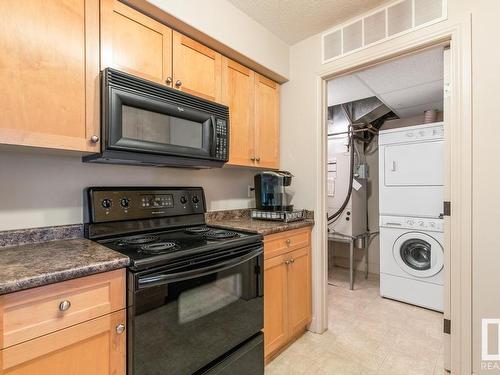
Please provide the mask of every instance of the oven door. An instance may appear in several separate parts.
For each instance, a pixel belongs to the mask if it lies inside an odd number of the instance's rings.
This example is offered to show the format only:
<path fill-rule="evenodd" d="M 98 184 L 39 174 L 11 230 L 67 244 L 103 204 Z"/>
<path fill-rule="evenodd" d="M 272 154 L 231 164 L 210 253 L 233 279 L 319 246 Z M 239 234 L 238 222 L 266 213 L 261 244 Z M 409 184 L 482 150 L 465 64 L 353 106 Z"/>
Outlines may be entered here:
<path fill-rule="evenodd" d="M 216 118 L 210 113 L 184 106 L 135 91 L 130 91 L 118 87 L 108 86 L 104 106 L 106 126 L 106 149 L 200 158 L 200 159 L 213 159 L 216 152 Z"/>
<path fill-rule="evenodd" d="M 187 375 L 204 372 L 218 364 L 238 346 L 261 331 L 263 327 L 263 266 L 262 244 L 236 249 L 217 252 L 173 264 L 160 270 L 144 271 L 133 276 L 134 288 L 132 306 L 129 307 L 129 375 L 162 375 L 166 374 Z"/>

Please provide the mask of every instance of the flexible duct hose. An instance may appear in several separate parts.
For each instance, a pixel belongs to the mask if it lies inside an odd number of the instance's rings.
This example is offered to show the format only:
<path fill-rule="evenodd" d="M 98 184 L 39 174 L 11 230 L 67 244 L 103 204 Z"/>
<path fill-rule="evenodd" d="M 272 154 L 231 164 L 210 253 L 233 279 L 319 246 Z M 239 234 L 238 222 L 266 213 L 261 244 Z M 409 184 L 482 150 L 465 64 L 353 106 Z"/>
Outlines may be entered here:
<path fill-rule="evenodd" d="M 326 218 L 328 223 L 329 224 L 339 216 L 340 216 L 348 204 L 352 193 L 354 173 L 354 139 L 352 131 L 352 126 L 349 126 L 349 136 L 348 134 L 349 142 L 348 142 L 350 153 L 350 173 L 349 184 L 347 193 L 346 197 L 341 206 L 336 212 Z"/>

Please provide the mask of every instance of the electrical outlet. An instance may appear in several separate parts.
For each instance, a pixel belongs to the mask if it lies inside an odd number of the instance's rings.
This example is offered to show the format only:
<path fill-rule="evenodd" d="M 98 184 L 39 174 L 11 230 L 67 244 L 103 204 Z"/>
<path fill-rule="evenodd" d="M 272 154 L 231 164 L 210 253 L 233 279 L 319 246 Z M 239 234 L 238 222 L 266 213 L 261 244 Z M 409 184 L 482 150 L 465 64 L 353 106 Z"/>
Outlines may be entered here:
<path fill-rule="evenodd" d="M 254 196 L 254 187 L 250 185 L 248 185 L 247 192 L 248 199 L 249 198 L 253 198 Z"/>

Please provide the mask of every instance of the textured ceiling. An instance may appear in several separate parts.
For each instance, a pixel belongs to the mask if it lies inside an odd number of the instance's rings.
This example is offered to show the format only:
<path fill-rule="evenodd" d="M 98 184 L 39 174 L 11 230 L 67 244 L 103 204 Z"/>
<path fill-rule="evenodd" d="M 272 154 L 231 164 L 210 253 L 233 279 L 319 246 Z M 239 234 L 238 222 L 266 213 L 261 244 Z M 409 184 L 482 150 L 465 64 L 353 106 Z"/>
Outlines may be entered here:
<path fill-rule="evenodd" d="M 443 75 L 444 71 L 443 60 L 443 48 L 436 48 L 391 61 L 350 75 L 337 78 L 328 82 L 328 106 L 335 105 L 369 97 L 376 96 L 402 118 L 420 115 L 426 110 L 432 109 L 443 110 Z"/>
<path fill-rule="evenodd" d="M 362 14 L 376 7 L 385 2 L 385 0 L 228 0 L 235 6 L 254 19 L 287 43 L 293 44 L 308 37 Z"/>

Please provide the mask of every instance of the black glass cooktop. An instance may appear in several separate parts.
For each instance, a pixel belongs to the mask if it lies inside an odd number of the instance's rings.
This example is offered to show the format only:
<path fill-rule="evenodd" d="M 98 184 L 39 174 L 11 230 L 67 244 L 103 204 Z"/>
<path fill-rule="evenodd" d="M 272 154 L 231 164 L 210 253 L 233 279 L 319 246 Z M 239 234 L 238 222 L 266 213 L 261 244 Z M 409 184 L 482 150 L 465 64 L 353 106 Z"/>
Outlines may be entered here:
<path fill-rule="evenodd" d="M 211 227 L 204 225 L 173 230 L 128 236 L 117 237 L 100 241 L 98 242 L 110 248 L 126 255 L 130 258 L 133 265 L 139 261 L 146 261 L 153 258 L 164 259 L 176 258 L 194 251 L 210 250 L 212 248 L 219 248 L 223 245 L 237 245 L 259 235 L 249 233 L 239 232 Z"/>

